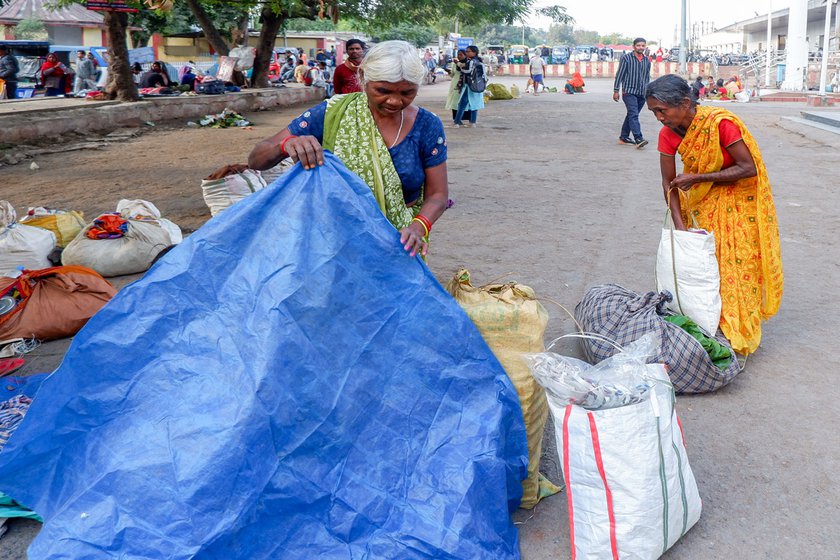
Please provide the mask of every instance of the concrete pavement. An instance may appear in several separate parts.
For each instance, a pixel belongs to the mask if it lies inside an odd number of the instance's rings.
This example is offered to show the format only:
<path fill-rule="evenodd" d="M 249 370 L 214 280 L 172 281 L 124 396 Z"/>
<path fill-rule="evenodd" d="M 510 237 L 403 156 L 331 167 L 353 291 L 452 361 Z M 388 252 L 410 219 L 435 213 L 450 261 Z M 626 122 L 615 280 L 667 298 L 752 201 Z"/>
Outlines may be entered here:
<path fill-rule="evenodd" d="M 834 484 L 840 467 L 840 437 L 836 428 L 840 355 L 835 344 L 840 327 L 836 289 L 840 282 L 840 252 L 838 248 L 840 189 L 837 135 L 781 122 L 781 116 L 795 116 L 803 107 L 764 102 L 726 105 L 742 117 L 762 148 L 774 192 L 781 232 L 787 289 L 780 313 L 764 326 L 763 345 L 734 383 L 714 394 L 679 398 L 677 406 L 685 431 L 688 453 L 705 504 L 702 519 L 665 557 L 670 559 L 701 560 L 721 558 L 767 559 L 838 558 L 838 548 L 832 531 L 840 517 L 840 492 Z M 616 144 L 625 107 L 611 100 L 611 80 L 587 80 L 587 95 L 546 94 L 490 104 L 479 115 L 479 128 L 447 130 L 451 192 L 455 205 L 436 226 L 429 265 L 440 281 L 445 281 L 463 264 L 470 269 L 477 284 L 505 276 L 533 286 L 539 295 L 573 308 L 589 285 L 614 282 L 639 292 L 653 289 L 654 258 L 664 211 L 655 141 L 659 126 L 646 110 L 642 117 L 643 131 L 651 143 L 644 151 Z M 566 494 L 545 499 L 533 512 L 518 511 L 522 556 L 527 560 L 570 558 Z M 34 522 L 14 522 L 9 535 L 0 539 L 0 559 L 25 558 L 24 548 L 38 530 Z M 425 87 L 417 103 L 450 120 L 443 106 L 447 83 Z M 55 368 L 67 343 L 47 344 L 32 357 L 43 370 Z M 546 340 L 574 330 L 571 320 L 549 304 L 551 319 Z M 561 480 L 549 427 L 541 468 L 554 481 Z M 559 348 L 577 356 L 574 342 Z M 563 86 L 559 78 L 548 85 Z"/>

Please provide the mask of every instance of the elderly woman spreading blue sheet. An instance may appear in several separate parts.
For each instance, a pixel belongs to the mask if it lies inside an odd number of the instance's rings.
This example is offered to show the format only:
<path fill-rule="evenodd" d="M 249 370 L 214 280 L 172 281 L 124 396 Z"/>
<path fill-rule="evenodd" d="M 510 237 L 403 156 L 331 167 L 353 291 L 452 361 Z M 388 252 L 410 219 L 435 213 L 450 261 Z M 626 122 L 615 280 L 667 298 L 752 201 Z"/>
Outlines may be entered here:
<path fill-rule="evenodd" d="M 364 74 L 364 92 L 336 96 L 306 111 L 281 132 L 258 143 L 249 156 L 249 167 L 260 170 L 268 169 L 289 155 L 309 170 L 323 163 L 323 150 L 330 150 L 371 188 L 382 212 L 401 233 L 401 242 L 412 255 L 427 255 L 429 231 L 446 208 L 448 199 L 446 141 L 441 121 L 436 115 L 412 104 L 427 72 L 412 46 L 402 41 L 385 41 L 368 50 L 361 67 Z"/>

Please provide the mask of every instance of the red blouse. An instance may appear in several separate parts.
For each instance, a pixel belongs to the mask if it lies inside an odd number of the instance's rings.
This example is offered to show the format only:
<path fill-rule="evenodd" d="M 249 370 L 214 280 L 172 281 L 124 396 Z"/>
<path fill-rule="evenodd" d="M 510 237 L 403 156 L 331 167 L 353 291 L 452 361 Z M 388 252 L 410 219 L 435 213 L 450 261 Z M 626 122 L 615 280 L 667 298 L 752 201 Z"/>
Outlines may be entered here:
<path fill-rule="evenodd" d="M 726 148 L 743 138 L 738 127 L 731 120 L 721 120 L 719 127 L 719 140 L 723 155 L 723 161 L 722 170 L 734 165 L 735 161 L 725 148 Z M 659 134 L 658 145 L 658 151 L 663 154 L 669 156 L 674 156 L 678 153 L 678 148 L 683 138 L 671 129 L 667 127 L 662 127 Z"/>

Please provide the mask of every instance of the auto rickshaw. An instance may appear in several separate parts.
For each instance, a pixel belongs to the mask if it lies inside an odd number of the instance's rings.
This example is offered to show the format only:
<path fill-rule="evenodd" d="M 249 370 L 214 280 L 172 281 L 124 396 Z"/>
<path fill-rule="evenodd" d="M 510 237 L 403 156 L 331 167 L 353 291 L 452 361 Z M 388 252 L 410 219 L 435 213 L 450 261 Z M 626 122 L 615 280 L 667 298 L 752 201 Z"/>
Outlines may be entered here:
<path fill-rule="evenodd" d="M 514 64 L 521 64 L 525 63 L 525 59 L 524 59 L 526 51 L 529 48 L 525 45 L 511 45 L 510 50 L 510 62 Z"/>
<path fill-rule="evenodd" d="M 599 61 L 612 61 L 614 58 L 614 50 L 609 47 L 604 47 L 599 49 Z"/>
<path fill-rule="evenodd" d="M 570 57 L 570 50 L 568 46 L 560 45 L 556 45 L 552 47 L 551 54 L 550 64 L 566 64 Z"/>
<path fill-rule="evenodd" d="M 597 59 L 597 50 L 594 46 L 588 45 L 577 45 L 574 50 L 572 54 L 572 60 L 579 62 L 587 62 L 593 60 L 593 53 L 595 56 L 596 61 Z"/>

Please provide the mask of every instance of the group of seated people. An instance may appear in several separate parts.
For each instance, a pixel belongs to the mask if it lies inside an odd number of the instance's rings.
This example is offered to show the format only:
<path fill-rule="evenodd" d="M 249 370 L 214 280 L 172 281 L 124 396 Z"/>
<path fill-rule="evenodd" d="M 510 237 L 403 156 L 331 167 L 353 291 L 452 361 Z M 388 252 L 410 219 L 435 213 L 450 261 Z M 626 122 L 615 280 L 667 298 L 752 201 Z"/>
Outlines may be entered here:
<path fill-rule="evenodd" d="M 172 78 L 165 63 L 161 61 L 154 61 L 149 70 L 144 72 L 142 66 L 138 63 L 133 63 L 132 70 L 135 82 L 140 90 L 147 90 L 161 88 L 167 88 L 180 89 L 188 91 L 196 91 L 196 82 L 201 81 L 204 76 L 191 64 L 183 65 L 177 73 L 177 80 Z M 238 70 L 234 70 L 231 82 L 225 82 L 225 86 L 247 87 L 247 83 L 244 73 Z"/>
<path fill-rule="evenodd" d="M 743 84 L 737 75 L 726 80 L 722 79 L 715 80 L 713 76 L 709 76 L 705 79 L 699 75 L 691 85 L 695 96 L 698 100 L 702 99 L 721 100 L 734 100 L 737 93 L 744 91 Z"/>
<path fill-rule="evenodd" d="M 311 61 L 307 62 L 302 59 L 287 58 L 286 62 L 281 69 L 280 80 L 283 83 L 295 81 L 294 82 L 314 87 L 322 88 L 326 90 L 326 97 L 331 97 L 333 90 L 332 76 L 328 65 L 326 61 Z"/>

